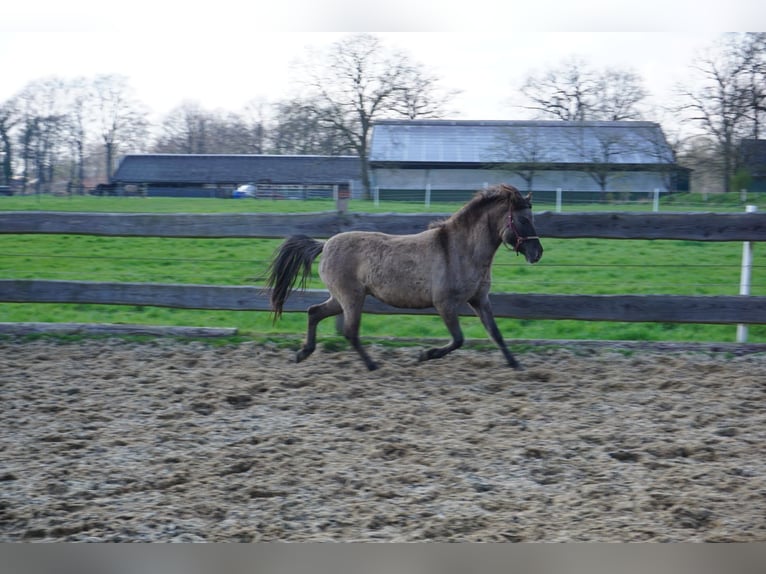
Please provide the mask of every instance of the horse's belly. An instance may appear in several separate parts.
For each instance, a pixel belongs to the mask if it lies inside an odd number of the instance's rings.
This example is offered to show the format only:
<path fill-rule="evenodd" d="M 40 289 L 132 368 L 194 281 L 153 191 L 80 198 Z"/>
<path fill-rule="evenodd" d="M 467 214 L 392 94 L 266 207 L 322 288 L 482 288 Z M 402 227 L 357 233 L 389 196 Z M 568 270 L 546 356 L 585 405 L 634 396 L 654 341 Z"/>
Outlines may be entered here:
<path fill-rule="evenodd" d="M 405 308 L 425 308 L 433 305 L 431 271 L 423 263 L 405 256 L 400 258 L 397 264 L 373 264 L 369 265 L 363 279 L 367 292 L 383 302 L 396 307 Z"/>
<path fill-rule="evenodd" d="M 376 286 L 369 286 L 368 291 L 372 296 L 385 303 L 392 306 L 402 308 L 417 309 L 431 307 L 433 304 L 430 294 L 415 288 L 411 284 L 405 289 L 387 289 Z"/>

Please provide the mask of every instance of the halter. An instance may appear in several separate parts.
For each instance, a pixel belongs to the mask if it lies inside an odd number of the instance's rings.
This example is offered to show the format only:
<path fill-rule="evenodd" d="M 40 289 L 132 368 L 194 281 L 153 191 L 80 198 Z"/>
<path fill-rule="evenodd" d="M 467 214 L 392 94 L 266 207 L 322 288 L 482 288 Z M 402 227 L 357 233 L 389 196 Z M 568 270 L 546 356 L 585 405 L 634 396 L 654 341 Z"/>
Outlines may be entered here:
<path fill-rule="evenodd" d="M 514 234 L 516 238 L 515 244 L 513 248 L 518 257 L 521 247 L 524 242 L 530 240 L 535 239 L 539 240 L 539 236 L 523 236 L 519 233 L 513 220 L 513 205 L 510 205 L 507 220 L 507 228 L 511 230 Z"/>

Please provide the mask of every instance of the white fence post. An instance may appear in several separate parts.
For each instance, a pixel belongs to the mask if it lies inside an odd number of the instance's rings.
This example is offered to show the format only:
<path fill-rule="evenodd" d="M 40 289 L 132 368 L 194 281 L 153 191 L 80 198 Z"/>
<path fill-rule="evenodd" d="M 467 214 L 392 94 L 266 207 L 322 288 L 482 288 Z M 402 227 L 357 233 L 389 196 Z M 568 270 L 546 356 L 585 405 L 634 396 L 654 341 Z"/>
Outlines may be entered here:
<path fill-rule="evenodd" d="M 660 191 L 659 187 L 654 189 L 653 204 L 653 212 L 658 212 L 659 210 L 659 203 Z"/>
<path fill-rule="evenodd" d="M 430 182 L 426 184 L 425 195 L 425 207 L 430 207 L 431 201 L 431 186 Z"/>
<path fill-rule="evenodd" d="M 373 190 L 373 194 L 374 202 L 375 207 L 379 207 L 380 203 L 380 191 L 379 186 L 375 186 Z"/>
<path fill-rule="evenodd" d="M 562 188 L 558 187 L 557 189 L 556 187 L 556 206 L 555 211 L 559 214 L 562 210 Z"/>
<path fill-rule="evenodd" d="M 746 240 L 743 245 L 740 286 L 739 295 L 749 295 L 751 282 L 752 256 L 752 243 Z M 737 325 L 736 342 L 741 343 L 746 343 L 748 335 L 748 325 L 744 324 Z M 757 206 L 753 205 L 746 205 L 746 213 L 753 213 L 757 211 Z"/>

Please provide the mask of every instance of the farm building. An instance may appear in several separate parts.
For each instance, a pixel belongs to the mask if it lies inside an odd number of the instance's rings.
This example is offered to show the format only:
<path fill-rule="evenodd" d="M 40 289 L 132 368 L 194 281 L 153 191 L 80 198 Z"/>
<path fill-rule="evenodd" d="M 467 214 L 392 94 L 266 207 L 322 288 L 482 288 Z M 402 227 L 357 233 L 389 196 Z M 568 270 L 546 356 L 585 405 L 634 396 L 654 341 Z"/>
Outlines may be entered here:
<path fill-rule="evenodd" d="M 591 200 L 607 194 L 622 197 L 659 190 L 665 192 L 688 190 L 689 170 L 679 167 L 658 123 L 631 121 L 609 122 L 405 120 L 382 120 L 374 125 L 369 157 L 372 185 L 382 198 L 420 200 L 428 189 L 432 201 L 462 199 L 473 190 L 500 182 L 510 183 L 522 190 L 535 191 L 535 197 L 549 199 L 559 187 L 566 193 L 577 193 L 579 198 Z"/>
<path fill-rule="evenodd" d="M 762 192 L 766 191 L 766 140 L 760 139 L 744 139 L 740 145 L 740 158 L 741 166 L 747 175 L 748 181 L 747 185 L 748 191 Z"/>
<path fill-rule="evenodd" d="M 158 154 L 135 154 L 124 156 L 112 178 L 113 185 L 119 194 L 127 185 L 146 190 L 148 196 L 195 197 L 230 197 L 239 185 L 251 184 L 257 197 L 279 197 L 290 198 L 331 197 L 338 188 L 355 196 L 361 194 L 361 183 L 359 157 L 352 156 L 230 155 Z"/>

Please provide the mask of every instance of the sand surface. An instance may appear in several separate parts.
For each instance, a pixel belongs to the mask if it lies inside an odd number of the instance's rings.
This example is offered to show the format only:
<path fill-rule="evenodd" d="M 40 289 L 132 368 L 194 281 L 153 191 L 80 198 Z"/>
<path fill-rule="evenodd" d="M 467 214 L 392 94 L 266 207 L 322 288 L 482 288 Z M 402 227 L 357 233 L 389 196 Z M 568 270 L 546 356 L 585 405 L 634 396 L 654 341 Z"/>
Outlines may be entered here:
<path fill-rule="evenodd" d="M 766 541 L 766 355 L 616 351 L 583 347 L 535 349 L 517 355 L 527 369 L 520 373 L 506 368 L 497 350 L 459 350 L 443 360 L 417 364 L 418 348 L 371 348 L 382 369 L 368 374 L 353 352 L 320 350 L 303 364 L 292 364 L 293 351 L 252 342 L 222 347 L 159 338 L 145 343 L 92 339 L 71 343 L 6 339 L 0 342 L 0 463 L 0 541 Z"/>

